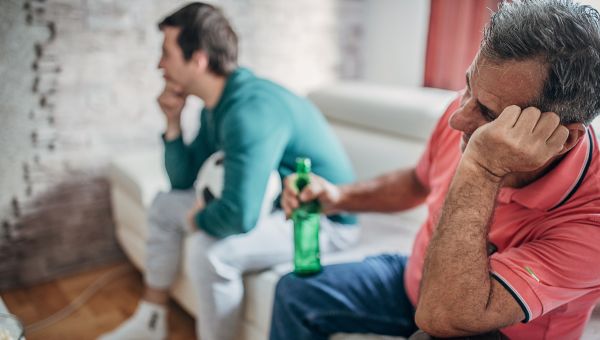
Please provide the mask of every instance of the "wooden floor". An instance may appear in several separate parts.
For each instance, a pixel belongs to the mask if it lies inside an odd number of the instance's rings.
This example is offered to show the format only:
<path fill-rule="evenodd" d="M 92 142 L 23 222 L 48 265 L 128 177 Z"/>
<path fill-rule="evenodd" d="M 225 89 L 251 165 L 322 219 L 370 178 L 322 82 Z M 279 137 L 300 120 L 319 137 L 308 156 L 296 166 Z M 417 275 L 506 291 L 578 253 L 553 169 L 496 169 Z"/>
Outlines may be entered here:
<path fill-rule="evenodd" d="M 44 329 L 34 332 L 26 332 L 27 340 L 35 340 L 94 339 L 101 334 L 112 329 L 128 318 L 133 313 L 142 294 L 143 285 L 141 276 L 129 263 L 118 263 L 73 276 L 30 287 L 8 290 L 0 293 L 10 312 L 18 316 L 26 326 L 51 315 L 67 305 L 97 279 L 104 274 L 121 268 L 124 272 L 105 286 L 77 311 L 65 319 Z M 171 301 L 169 308 L 169 339 L 175 340 L 184 339 L 195 339 L 193 318 Z"/>

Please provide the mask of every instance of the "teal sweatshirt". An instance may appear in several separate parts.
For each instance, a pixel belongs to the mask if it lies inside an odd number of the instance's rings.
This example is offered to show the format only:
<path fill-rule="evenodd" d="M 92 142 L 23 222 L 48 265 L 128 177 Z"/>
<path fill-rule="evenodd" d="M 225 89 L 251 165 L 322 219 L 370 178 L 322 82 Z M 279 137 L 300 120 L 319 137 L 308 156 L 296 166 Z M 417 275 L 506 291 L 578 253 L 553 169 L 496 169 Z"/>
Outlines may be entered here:
<path fill-rule="evenodd" d="M 277 169 L 282 179 L 295 171 L 295 161 L 298 156 L 311 158 L 313 172 L 336 184 L 353 182 L 354 175 L 349 159 L 319 110 L 307 100 L 296 95 L 274 83 L 257 77 L 249 69 L 238 68 L 228 78 L 219 102 L 213 109 L 204 108 L 201 113 L 200 131 L 194 141 L 187 146 L 181 138 L 165 142 L 165 165 L 173 189 L 191 189 L 204 160 L 221 149 L 225 152 L 224 166 L 225 174 L 223 191 L 220 199 L 213 200 L 196 217 L 197 225 L 211 235 L 221 238 L 250 231 L 255 225 L 259 217 L 262 201 L 271 172 Z M 355 223 L 355 216 L 342 214 L 327 217 L 334 221 L 350 225 Z"/>

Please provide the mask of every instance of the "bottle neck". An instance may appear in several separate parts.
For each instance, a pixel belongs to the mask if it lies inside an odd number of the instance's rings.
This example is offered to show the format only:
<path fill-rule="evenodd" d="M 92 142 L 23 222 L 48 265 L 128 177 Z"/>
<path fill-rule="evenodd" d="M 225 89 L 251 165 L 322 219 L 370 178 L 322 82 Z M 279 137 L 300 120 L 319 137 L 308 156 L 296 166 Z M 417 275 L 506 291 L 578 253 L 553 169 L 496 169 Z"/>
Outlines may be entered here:
<path fill-rule="evenodd" d="M 308 173 L 299 172 L 297 173 L 296 184 L 299 192 L 301 192 L 310 182 L 310 178 Z"/>

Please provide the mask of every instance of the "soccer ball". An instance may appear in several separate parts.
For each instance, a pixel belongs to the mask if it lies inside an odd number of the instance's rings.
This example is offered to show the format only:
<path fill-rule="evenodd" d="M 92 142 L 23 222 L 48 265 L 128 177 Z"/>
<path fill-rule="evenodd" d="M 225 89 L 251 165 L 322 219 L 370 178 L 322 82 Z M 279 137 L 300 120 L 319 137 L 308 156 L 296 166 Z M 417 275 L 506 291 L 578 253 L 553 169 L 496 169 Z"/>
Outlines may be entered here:
<path fill-rule="evenodd" d="M 222 194 L 224 183 L 224 161 L 225 155 L 223 151 L 218 151 L 210 156 L 204 163 L 199 171 L 195 185 L 194 185 L 198 199 L 202 201 L 205 206 L 214 200 L 220 198 Z M 261 206 L 261 217 L 268 215 L 271 211 L 275 200 L 281 192 L 281 181 L 278 171 L 273 171 L 270 176 Z"/>

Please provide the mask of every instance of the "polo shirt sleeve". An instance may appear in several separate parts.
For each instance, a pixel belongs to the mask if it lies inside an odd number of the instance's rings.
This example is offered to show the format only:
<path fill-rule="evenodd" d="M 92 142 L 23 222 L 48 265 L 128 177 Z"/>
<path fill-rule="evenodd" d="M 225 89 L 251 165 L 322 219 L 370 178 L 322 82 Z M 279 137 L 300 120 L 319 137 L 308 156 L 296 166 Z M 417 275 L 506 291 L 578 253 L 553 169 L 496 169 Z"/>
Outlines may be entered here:
<path fill-rule="evenodd" d="M 494 254 L 490 257 L 491 275 L 509 291 L 520 305 L 525 315 L 524 323 L 546 314 L 563 305 L 600 288 L 600 247 L 600 223 L 593 221 L 564 223 L 546 230 L 538 240 Z"/>
<path fill-rule="evenodd" d="M 426 148 L 419 160 L 415 169 L 417 177 L 421 184 L 428 188 L 430 187 L 429 176 L 432 161 L 436 155 L 440 137 L 444 130 L 448 129 L 448 120 L 451 115 L 458 107 L 460 98 L 457 98 L 450 104 L 442 116 L 438 121 L 427 143 Z"/>

